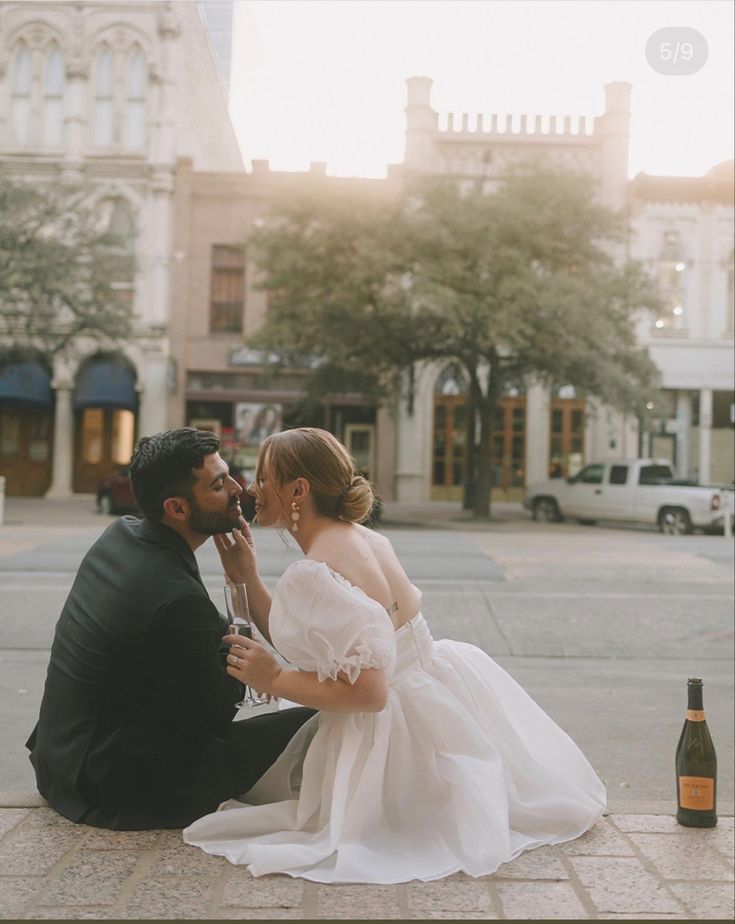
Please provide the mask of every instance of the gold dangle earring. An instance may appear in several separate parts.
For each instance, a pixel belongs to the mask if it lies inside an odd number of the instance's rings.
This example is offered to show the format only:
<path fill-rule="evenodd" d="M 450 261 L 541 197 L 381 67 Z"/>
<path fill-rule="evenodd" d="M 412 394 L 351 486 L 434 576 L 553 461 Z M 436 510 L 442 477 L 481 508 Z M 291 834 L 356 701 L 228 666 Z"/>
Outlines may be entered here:
<path fill-rule="evenodd" d="M 300 507 L 294 500 L 291 505 L 292 512 L 291 517 L 292 521 L 291 530 L 293 533 L 297 533 L 299 528 L 298 526 L 298 522 L 300 518 Z"/>

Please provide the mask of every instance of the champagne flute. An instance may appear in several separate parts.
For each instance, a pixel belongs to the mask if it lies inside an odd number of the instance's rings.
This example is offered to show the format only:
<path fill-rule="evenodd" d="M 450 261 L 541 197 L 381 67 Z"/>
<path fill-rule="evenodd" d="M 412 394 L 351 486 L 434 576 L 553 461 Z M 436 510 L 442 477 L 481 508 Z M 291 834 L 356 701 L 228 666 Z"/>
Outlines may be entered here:
<path fill-rule="evenodd" d="M 237 634 L 252 639 L 252 625 L 250 618 L 246 585 L 242 583 L 232 583 L 227 581 L 224 586 L 224 593 L 227 612 L 228 622 Z M 246 683 L 244 699 L 234 705 L 238 708 L 243 706 L 252 707 L 260 705 L 268 701 L 257 696 Z"/>

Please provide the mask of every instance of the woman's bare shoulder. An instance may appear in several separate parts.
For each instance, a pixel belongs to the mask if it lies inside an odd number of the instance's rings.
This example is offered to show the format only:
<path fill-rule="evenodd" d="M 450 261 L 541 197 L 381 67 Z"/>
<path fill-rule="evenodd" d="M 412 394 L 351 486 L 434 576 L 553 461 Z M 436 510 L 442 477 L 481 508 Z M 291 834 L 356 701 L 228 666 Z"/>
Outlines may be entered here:
<path fill-rule="evenodd" d="M 353 524 L 355 529 L 360 537 L 369 544 L 377 548 L 392 548 L 392 545 L 387 537 L 375 531 L 360 524 Z"/>

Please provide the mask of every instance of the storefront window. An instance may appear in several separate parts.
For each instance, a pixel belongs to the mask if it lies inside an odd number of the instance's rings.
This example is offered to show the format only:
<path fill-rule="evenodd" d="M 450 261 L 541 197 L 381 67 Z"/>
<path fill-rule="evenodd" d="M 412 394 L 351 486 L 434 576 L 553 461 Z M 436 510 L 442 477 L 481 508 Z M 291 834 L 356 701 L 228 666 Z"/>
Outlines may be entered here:
<path fill-rule="evenodd" d="M 133 452 L 135 419 L 134 414 L 128 410 L 117 410 L 113 412 L 112 431 L 112 459 L 117 464 L 124 465 L 129 462 Z"/>
<path fill-rule="evenodd" d="M 83 411 L 82 430 L 82 462 L 90 464 L 97 464 L 101 462 L 103 454 L 104 410 L 100 408 L 87 408 Z"/>

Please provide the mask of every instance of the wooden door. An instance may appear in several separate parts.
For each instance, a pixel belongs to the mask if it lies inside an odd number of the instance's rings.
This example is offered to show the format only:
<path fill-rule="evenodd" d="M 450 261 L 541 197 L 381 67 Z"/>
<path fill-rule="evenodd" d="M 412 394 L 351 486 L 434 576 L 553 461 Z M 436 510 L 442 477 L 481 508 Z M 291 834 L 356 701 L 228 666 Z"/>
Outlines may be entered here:
<path fill-rule="evenodd" d="M 431 498 L 437 500 L 458 500 L 462 498 L 466 471 L 466 429 L 467 397 L 462 395 L 436 395 L 434 401 L 434 417 Z"/>
<path fill-rule="evenodd" d="M 80 493 L 95 493 L 100 480 L 118 466 L 127 464 L 130 460 L 134 444 L 135 428 L 135 416 L 132 411 L 104 408 L 86 408 L 76 413 L 75 425 L 74 491 Z"/>
<path fill-rule="evenodd" d="M 48 490 L 51 481 L 53 416 L 51 410 L 15 402 L 0 403 L 0 474 L 6 478 L 5 493 L 10 496 L 42 496 Z"/>
<path fill-rule="evenodd" d="M 550 413 L 549 477 L 568 477 L 580 471 L 584 463 L 585 399 L 552 399 Z"/>
<path fill-rule="evenodd" d="M 503 398 L 500 402 L 492 440 L 493 449 L 492 456 L 493 486 L 505 489 L 524 486 L 525 480 L 525 415 L 526 401 L 525 396 Z"/>

